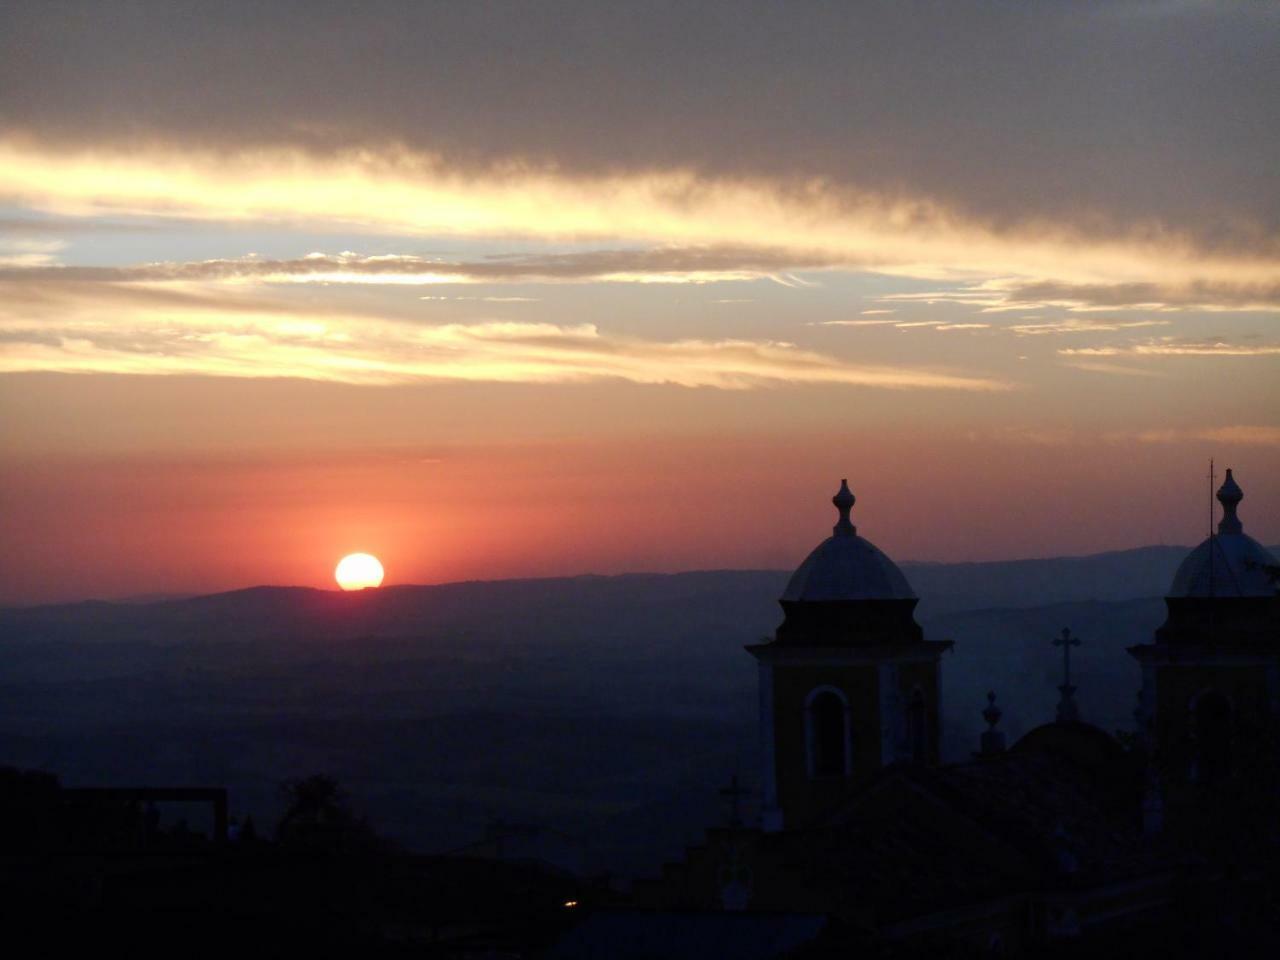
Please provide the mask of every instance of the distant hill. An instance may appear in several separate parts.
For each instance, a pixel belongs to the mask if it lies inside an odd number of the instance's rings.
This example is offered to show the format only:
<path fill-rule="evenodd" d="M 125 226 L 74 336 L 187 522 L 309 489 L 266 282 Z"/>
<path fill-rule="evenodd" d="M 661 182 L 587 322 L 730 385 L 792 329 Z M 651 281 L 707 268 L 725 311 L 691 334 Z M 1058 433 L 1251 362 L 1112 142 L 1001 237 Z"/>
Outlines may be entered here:
<path fill-rule="evenodd" d="M 782 571 L 709 571 L 694 573 L 501 581 L 393 587 L 356 594 L 292 587 L 261 587 L 213 595 L 138 603 L 87 603 L 0 609 L 0 763 L 57 771 L 69 784 L 216 783 L 230 787 L 233 807 L 267 825 L 278 812 L 280 781 L 321 771 L 336 776 L 376 827 L 418 850 L 446 850 L 476 839 L 492 818 L 544 824 L 585 839 L 613 869 L 637 871 L 675 853 L 716 815 L 717 791 L 735 771 L 749 786 L 757 771 L 756 670 L 741 646 L 771 634 L 782 617 L 776 601 L 788 577 Z M 921 600 L 918 616 L 929 638 L 956 641 L 943 666 L 944 750 L 954 760 L 975 748 L 987 689 L 997 691 L 1009 739 L 1052 717 L 1062 660 L 1049 641 L 1066 625 L 1084 640 L 1073 662 L 1084 716 L 1107 731 L 1128 726 L 1140 677 L 1124 647 L 1146 641 L 1164 617 L 1162 595 L 1186 549 L 1156 547 L 1087 557 L 974 564 L 903 564 Z"/>
<path fill-rule="evenodd" d="M 1192 548 L 1180 546 L 1152 546 L 1084 556 L 974 563 L 905 563 L 900 565 L 921 600 L 919 612 L 923 618 L 945 612 L 1000 607 L 1026 607 L 1077 601 L 1110 601 L 1163 596 L 1168 590 L 1178 566 Z"/>
<path fill-rule="evenodd" d="M 780 616 L 775 601 L 787 581 L 785 571 L 707 571 L 703 572 L 463 582 L 431 586 L 396 586 L 353 594 L 299 587 L 258 587 L 212 595 L 167 600 L 112 603 L 99 601 L 31 607 L 0 608 L 0 642 L 39 640 L 182 642 L 306 638 L 313 640 L 361 636 L 409 636 L 425 632 L 470 633 L 486 648 L 550 639 L 543 628 L 550 627 L 568 637 L 643 634 L 650 643 L 667 644 L 674 634 L 724 630 L 734 635 L 750 624 L 751 639 L 771 632 Z M 1163 595 L 1188 548 L 1160 546 L 1079 557 L 954 564 L 908 562 L 901 565 L 921 600 L 918 615 L 923 619 L 963 610 L 1028 607 L 1067 602 L 1120 600 Z"/>

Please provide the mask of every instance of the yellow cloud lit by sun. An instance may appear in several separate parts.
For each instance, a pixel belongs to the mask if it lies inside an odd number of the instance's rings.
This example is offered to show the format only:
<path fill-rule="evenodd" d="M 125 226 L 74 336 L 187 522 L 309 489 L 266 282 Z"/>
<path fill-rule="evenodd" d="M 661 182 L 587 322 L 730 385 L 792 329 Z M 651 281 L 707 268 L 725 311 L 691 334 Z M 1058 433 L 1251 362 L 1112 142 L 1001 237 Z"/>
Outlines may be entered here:
<path fill-rule="evenodd" d="M 1198 252 L 1188 239 L 1152 228 L 1128 236 L 1088 238 L 1061 224 L 1040 223 L 999 230 L 962 217 L 926 199 L 893 199 L 861 193 L 820 180 L 709 179 L 681 169 L 586 177 L 516 163 L 467 172 L 428 155 L 393 146 L 320 155 L 284 148 L 219 152 L 160 144 L 128 148 L 72 150 L 12 135 L 0 139 L 0 199 L 33 209 L 80 216 L 114 214 L 187 217 L 220 221 L 272 220 L 316 226 L 359 226 L 400 234 L 518 235 L 552 239 L 621 238 L 671 244 L 740 244 L 763 241 L 774 247 L 822 252 L 849 266 L 920 277 L 1051 277 L 1073 283 L 1204 281 L 1246 283 L 1275 282 L 1280 270 L 1273 258 Z"/>
<path fill-rule="evenodd" d="M 431 381 L 579 383 L 611 379 L 636 383 L 738 389 L 784 384 L 840 384 L 895 389 L 999 391 L 1011 386 L 999 378 L 917 366 L 856 363 L 779 341 L 736 339 L 657 340 L 607 334 L 591 323 L 501 322 L 426 324 L 338 312 L 298 314 L 257 302 L 197 299 L 197 285 L 165 285 L 168 299 L 152 300 L 146 284 L 112 289 L 116 299 L 104 299 L 102 283 L 40 290 L 33 301 L 5 295 L 5 283 L 0 283 L 0 371 L 296 378 L 364 385 L 384 385 Z"/>

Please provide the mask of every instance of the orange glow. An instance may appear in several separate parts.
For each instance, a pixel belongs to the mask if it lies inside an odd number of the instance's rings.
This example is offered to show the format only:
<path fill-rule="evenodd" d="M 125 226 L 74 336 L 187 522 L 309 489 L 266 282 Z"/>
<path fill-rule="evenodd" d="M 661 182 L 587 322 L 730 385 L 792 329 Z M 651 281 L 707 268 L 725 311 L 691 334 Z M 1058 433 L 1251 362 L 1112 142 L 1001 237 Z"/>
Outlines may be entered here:
<path fill-rule="evenodd" d="M 1280 501 L 1280 446 L 1244 442 L 1250 435 L 1151 433 L 1142 437 L 1020 431 L 972 435 L 938 416 L 938 426 L 905 434 L 861 426 L 846 439 L 824 434 L 694 436 L 548 439 L 506 445 L 492 440 L 321 457 L 294 450 L 237 459 L 196 452 L 166 459 L 147 453 L 0 460 L 0 532 L 10 550 L 0 566 L 0 604 L 158 593 L 205 593 L 262 584 L 334 587 L 334 560 L 360 546 L 374 550 L 399 584 L 573 575 L 713 569 L 793 569 L 831 528 L 830 477 L 856 472 L 858 530 L 896 560 L 983 560 L 1088 553 L 1154 543 L 1190 544 L 1203 533 L 1202 484 L 1187 466 L 1194 456 L 1222 451 L 1250 469 L 1245 529 L 1266 544 L 1278 542 L 1280 516 L 1264 507 Z M 1073 510 L 1072 524 L 1060 523 L 1064 503 Z"/>
<path fill-rule="evenodd" d="M 361 590 L 380 586 L 384 577 L 384 571 L 381 563 L 376 557 L 365 553 L 356 553 L 344 556 L 335 569 L 335 578 L 340 587 L 345 591 Z"/>

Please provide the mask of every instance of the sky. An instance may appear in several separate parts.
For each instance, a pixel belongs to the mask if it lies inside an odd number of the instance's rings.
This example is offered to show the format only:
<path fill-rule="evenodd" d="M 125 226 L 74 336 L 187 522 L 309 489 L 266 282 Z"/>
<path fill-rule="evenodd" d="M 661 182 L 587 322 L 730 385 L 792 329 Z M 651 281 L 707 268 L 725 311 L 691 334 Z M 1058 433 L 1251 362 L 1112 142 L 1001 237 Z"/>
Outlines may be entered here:
<path fill-rule="evenodd" d="M 0 5 L 0 543 L 0 604 L 222 590 L 262 583 L 331 586 L 336 559 L 357 550 L 381 557 L 390 583 L 690 569 L 794 567 L 835 521 L 829 498 L 848 476 L 860 532 L 899 560 L 953 561 L 1065 555 L 1202 539 L 1208 524 L 1208 459 L 1237 472 L 1246 533 L 1280 542 L 1280 5 L 1265 3 L 1156 2 L 462 4 L 11 2 Z"/>

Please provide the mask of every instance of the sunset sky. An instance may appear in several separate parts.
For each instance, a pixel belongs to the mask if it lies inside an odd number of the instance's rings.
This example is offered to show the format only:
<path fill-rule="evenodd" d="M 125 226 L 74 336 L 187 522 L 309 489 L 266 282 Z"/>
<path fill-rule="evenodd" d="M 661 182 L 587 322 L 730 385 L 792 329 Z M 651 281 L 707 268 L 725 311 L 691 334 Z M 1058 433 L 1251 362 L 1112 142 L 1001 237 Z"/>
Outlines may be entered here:
<path fill-rule="evenodd" d="M 352 550 L 377 554 L 391 583 L 652 570 L 794 566 L 835 521 L 829 497 L 849 477 L 859 531 L 899 560 L 974 560 L 1083 553 L 1204 537 L 1208 459 L 1236 470 L 1246 531 L 1269 544 L 1280 538 L 1280 4 L 1203 2 L 458 4 L 376 3 L 8 3 L 0 9 L 0 604 L 227 589 L 262 583 L 332 586 L 333 563 Z"/>

